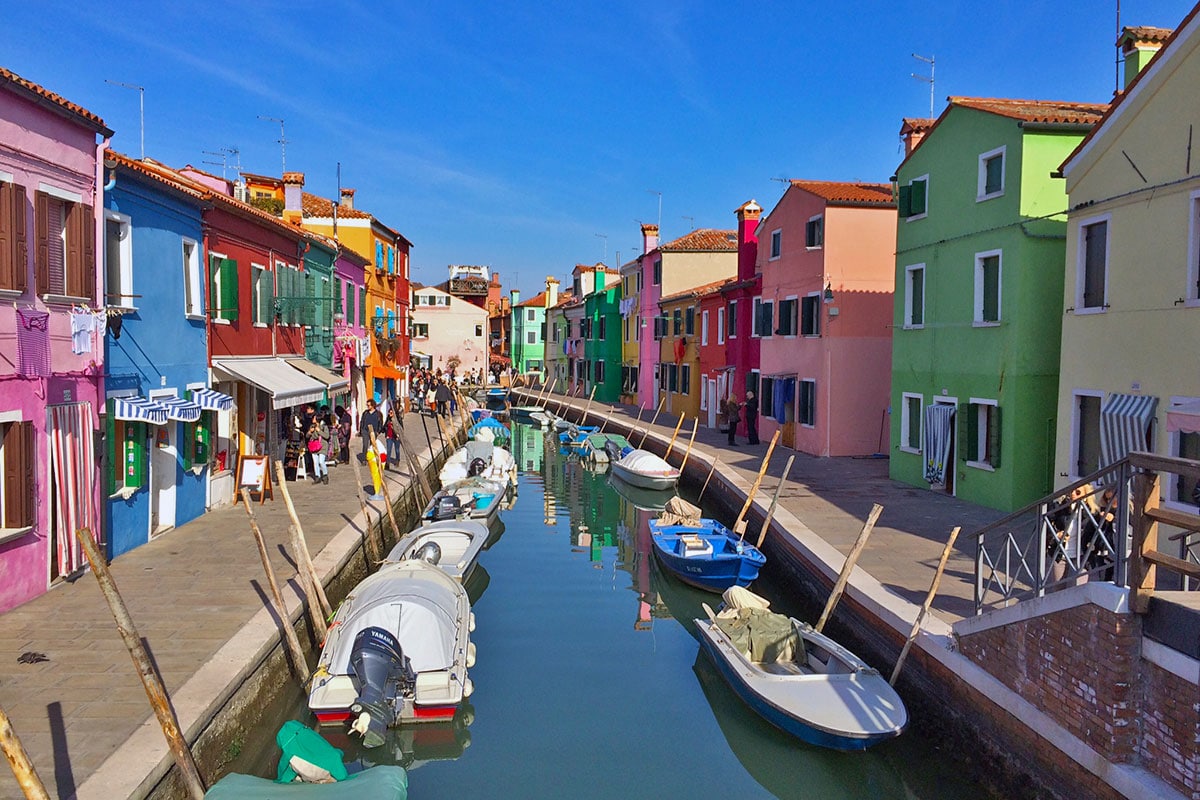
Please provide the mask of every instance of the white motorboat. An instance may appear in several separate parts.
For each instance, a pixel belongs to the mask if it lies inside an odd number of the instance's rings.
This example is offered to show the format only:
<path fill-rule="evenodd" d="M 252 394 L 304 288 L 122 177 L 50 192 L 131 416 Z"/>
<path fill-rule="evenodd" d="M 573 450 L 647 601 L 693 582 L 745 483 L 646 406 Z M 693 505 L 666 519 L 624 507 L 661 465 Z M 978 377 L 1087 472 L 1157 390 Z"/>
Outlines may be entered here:
<path fill-rule="evenodd" d="M 529 414 L 530 423 L 541 428 L 552 428 L 558 419 L 552 412 L 542 409 Z"/>
<path fill-rule="evenodd" d="M 739 586 L 725 591 L 725 607 L 715 616 L 705 605 L 709 620 L 694 620 L 703 646 L 732 688 L 751 708 L 777 727 L 811 744 L 841 750 L 863 750 L 879 742 L 901 735 L 909 720 L 903 702 L 884 677 L 844 647 L 799 620 L 770 612 L 768 601 Z"/>
<path fill-rule="evenodd" d="M 680 476 L 680 472 L 663 459 L 647 451 L 638 449 L 633 450 L 616 460 L 611 460 L 611 466 L 614 475 L 632 485 L 641 488 L 655 490 L 671 490 L 677 486 Z"/>
<path fill-rule="evenodd" d="M 387 728 L 403 723 L 448 720 L 474 689 L 466 671 L 475 663 L 475 649 L 469 638 L 474 622 L 465 588 L 446 572 L 420 559 L 386 564 L 354 588 L 335 614 L 314 675 L 308 704 L 321 724 L 352 721 L 351 729 L 363 735 L 365 747 L 382 745 Z"/>
<path fill-rule="evenodd" d="M 489 442 L 479 441 L 468 441 L 464 446 L 450 456 L 439 471 L 439 480 L 443 485 L 473 477 L 484 477 L 516 484 L 516 462 L 510 452 Z"/>
<path fill-rule="evenodd" d="M 437 492 L 423 511 L 420 518 L 423 525 L 449 520 L 473 519 L 488 525 L 494 520 L 510 489 L 509 484 L 501 480 L 478 477 L 472 477 L 445 485 Z"/>
<path fill-rule="evenodd" d="M 412 559 L 420 559 L 434 564 L 461 583 L 468 578 L 489 535 L 489 529 L 485 524 L 471 520 L 445 520 L 428 524 L 413 530 L 400 539 L 386 557 L 385 562 L 396 562 Z"/>

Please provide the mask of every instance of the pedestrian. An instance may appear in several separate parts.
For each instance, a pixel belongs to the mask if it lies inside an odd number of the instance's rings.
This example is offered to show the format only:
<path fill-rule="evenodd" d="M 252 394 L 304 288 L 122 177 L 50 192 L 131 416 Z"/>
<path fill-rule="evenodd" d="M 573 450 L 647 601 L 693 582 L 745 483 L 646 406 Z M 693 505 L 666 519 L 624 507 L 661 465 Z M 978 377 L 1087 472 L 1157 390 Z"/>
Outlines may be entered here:
<path fill-rule="evenodd" d="M 746 391 L 745 412 L 748 444 L 753 445 L 759 444 L 757 428 L 757 422 L 759 410 L 759 405 L 757 397 L 753 391 Z"/>
<path fill-rule="evenodd" d="M 311 474 L 313 484 L 322 483 L 329 484 L 326 454 L 331 436 L 330 430 L 325 416 L 316 414 L 308 431 L 308 450 L 311 456 L 313 467 Z"/>
<path fill-rule="evenodd" d="M 305 475 L 312 476 L 315 470 L 315 466 L 311 452 L 308 448 L 308 435 L 312 428 L 316 414 L 315 406 L 311 403 L 306 403 L 300 409 L 295 428 L 299 435 L 299 441 L 303 443 L 304 447 L 302 456 L 304 460 L 305 470 Z"/>
<path fill-rule="evenodd" d="M 385 430 L 386 458 L 385 468 L 395 464 L 399 470 L 400 446 L 400 432 L 394 422 L 395 416 L 390 414 L 384 425 Z"/>
<path fill-rule="evenodd" d="M 740 405 L 735 396 L 731 395 L 724 401 L 724 408 L 727 419 L 728 428 L 727 431 L 727 442 L 729 446 L 736 446 L 735 436 L 739 419 Z"/>
<path fill-rule="evenodd" d="M 360 460 L 365 463 L 368 448 L 372 445 L 370 433 L 372 429 L 377 437 L 383 430 L 383 416 L 377 409 L 374 399 L 367 399 L 366 408 L 360 419 L 359 430 L 362 441 L 362 451 Z"/>
<path fill-rule="evenodd" d="M 336 406 L 335 414 L 338 448 L 337 463 L 349 464 L 349 445 L 352 428 L 352 420 L 348 411 L 342 406 Z"/>
<path fill-rule="evenodd" d="M 436 413 L 444 417 L 448 417 L 448 409 L 452 396 L 449 386 L 443 382 L 439 382 L 435 388 Z"/>

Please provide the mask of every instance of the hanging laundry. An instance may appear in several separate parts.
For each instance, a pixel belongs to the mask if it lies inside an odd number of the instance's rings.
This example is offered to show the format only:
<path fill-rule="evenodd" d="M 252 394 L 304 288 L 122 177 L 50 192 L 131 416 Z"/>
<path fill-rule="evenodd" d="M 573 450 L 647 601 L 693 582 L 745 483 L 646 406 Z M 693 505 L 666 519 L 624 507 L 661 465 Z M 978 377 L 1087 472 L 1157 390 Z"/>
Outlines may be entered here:
<path fill-rule="evenodd" d="M 91 352 L 93 334 L 97 326 L 96 316 L 90 311 L 75 311 L 70 314 L 72 353 L 77 355 Z"/>
<path fill-rule="evenodd" d="M 121 334 L 123 323 L 123 314 L 115 313 L 108 316 L 107 321 L 107 329 L 113 336 L 113 340 L 119 340 Z"/>
<path fill-rule="evenodd" d="M 49 313 L 30 309 L 18 309 L 18 371 L 23 375 L 31 377 L 49 377 L 51 372 L 49 333 Z"/>

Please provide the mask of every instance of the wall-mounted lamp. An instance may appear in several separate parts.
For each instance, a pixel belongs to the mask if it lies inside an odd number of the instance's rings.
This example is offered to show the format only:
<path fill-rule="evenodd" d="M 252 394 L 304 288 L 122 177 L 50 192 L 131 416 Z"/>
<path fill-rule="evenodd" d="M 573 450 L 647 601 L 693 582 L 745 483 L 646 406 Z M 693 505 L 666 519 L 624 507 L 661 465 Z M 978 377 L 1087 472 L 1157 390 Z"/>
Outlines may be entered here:
<path fill-rule="evenodd" d="M 827 284 L 824 290 L 823 297 L 825 303 L 832 303 L 834 300 L 834 295 L 832 290 L 831 283 L 827 281 Z"/>

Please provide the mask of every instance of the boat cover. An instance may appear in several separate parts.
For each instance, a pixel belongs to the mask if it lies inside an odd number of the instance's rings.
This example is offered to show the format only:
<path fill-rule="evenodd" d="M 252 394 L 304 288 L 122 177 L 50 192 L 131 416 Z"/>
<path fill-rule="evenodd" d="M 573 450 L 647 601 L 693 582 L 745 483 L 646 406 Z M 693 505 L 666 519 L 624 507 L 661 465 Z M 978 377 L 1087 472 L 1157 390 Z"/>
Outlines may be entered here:
<path fill-rule="evenodd" d="M 661 477 L 673 474 L 677 474 L 677 470 L 664 460 L 656 455 L 647 451 L 638 449 L 631 452 L 622 458 L 620 462 L 622 466 L 630 471 L 652 477 Z"/>
<path fill-rule="evenodd" d="M 210 788 L 204 796 L 206 800 L 292 800 L 296 798 L 310 798 L 314 800 L 360 800 L 365 797 L 374 800 L 406 800 L 408 783 L 406 771 L 400 766 L 380 765 L 349 776 L 346 780 L 327 784 L 306 784 L 302 783 L 280 784 L 268 779 L 240 774 L 227 775 Z"/>
<path fill-rule="evenodd" d="M 508 428 L 494 418 L 488 417 L 481 420 L 469 429 L 468 434 L 471 438 L 477 438 L 482 431 L 492 429 L 492 437 L 510 438 L 510 432 Z"/>
<path fill-rule="evenodd" d="M 277 772 L 277 782 L 290 783 L 302 778 L 301 773 L 311 782 L 319 782 L 310 776 L 319 774 L 326 778 L 325 782 L 345 780 L 348 776 L 342 751 L 336 748 L 315 731 L 296 720 L 288 720 L 277 733 L 276 740 L 282 751 Z"/>
<path fill-rule="evenodd" d="M 798 652 L 803 653 L 803 647 L 791 621 L 786 615 L 773 613 L 763 608 L 744 608 L 740 609 L 726 608 L 717 615 L 714 622 L 729 638 L 735 647 L 754 663 L 770 663 L 794 661 Z"/>
<path fill-rule="evenodd" d="M 662 513 L 658 519 L 659 524 L 664 526 L 681 525 L 698 528 L 701 524 L 701 509 L 676 496 L 668 500 Z"/>

